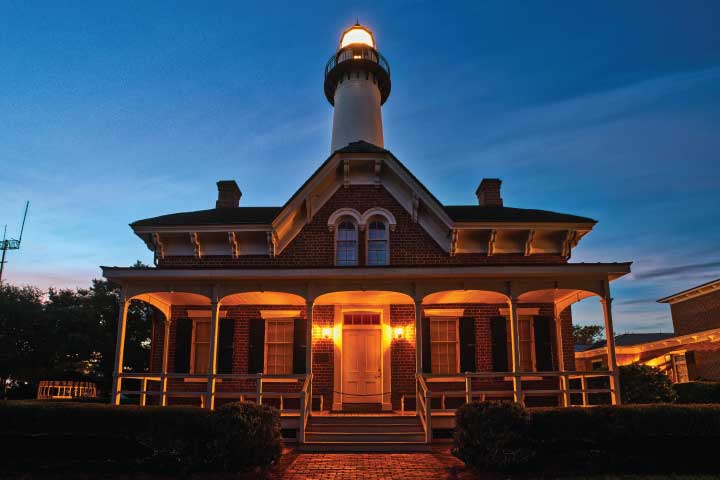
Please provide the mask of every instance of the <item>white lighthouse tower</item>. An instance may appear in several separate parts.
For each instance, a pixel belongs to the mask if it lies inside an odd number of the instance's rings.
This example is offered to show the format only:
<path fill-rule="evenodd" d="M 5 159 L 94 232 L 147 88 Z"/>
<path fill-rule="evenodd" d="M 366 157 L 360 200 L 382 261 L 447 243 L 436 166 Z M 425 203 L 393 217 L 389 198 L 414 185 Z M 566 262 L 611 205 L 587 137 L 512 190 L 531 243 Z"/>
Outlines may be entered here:
<path fill-rule="evenodd" d="M 389 96 L 391 88 L 389 64 L 378 51 L 373 33 L 367 28 L 357 23 L 343 33 L 336 53 L 331 57 L 326 66 L 324 88 L 327 99 L 334 108 L 331 153 L 351 143 L 362 140 L 384 148 L 381 108 Z"/>

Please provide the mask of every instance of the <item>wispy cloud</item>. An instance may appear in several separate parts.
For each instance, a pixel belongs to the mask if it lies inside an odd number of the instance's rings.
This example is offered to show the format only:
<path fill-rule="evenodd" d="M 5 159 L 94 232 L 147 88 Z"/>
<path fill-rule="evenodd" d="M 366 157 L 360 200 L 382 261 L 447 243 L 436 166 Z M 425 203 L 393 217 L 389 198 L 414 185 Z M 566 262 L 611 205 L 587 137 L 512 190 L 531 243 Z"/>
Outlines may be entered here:
<path fill-rule="evenodd" d="M 634 274 L 635 278 L 640 279 L 646 279 L 666 277 L 680 274 L 701 272 L 708 273 L 708 270 L 720 268 L 720 261 L 713 261 L 709 262 L 679 265 L 671 267 L 648 270 Z M 720 277 L 720 272 L 717 272 L 718 277 Z"/>

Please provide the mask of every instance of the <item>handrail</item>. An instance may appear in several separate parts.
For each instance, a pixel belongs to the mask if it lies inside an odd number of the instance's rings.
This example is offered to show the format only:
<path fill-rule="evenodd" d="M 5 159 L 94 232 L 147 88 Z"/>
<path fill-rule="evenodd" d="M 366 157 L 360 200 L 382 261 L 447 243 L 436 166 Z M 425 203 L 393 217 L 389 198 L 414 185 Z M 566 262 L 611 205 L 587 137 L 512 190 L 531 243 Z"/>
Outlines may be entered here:
<path fill-rule="evenodd" d="M 418 376 L 418 403 L 423 409 L 432 410 L 431 402 L 424 402 L 421 406 L 420 397 L 429 398 L 436 396 L 440 398 L 440 410 L 446 410 L 446 397 L 465 397 L 465 401 L 469 402 L 478 397 L 483 401 L 488 397 L 507 397 L 520 398 L 520 402 L 524 404 L 525 397 L 544 395 L 560 395 L 562 406 L 571 406 L 571 400 L 570 395 L 579 393 L 582 397 L 582 406 L 590 406 L 589 394 L 605 393 L 614 394 L 612 387 L 589 388 L 587 379 L 598 378 L 609 378 L 613 374 L 608 371 L 543 371 L 539 372 L 468 372 L 456 374 L 423 374 Z M 559 388 L 519 389 L 520 395 L 515 390 L 515 384 L 522 385 L 523 380 L 528 380 L 528 376 L 535 379 L 554 378 L 560 379 Z M 491 389 L 473 388 L 472 379 L 501 379 L 506 382 L 510 379 L 517 379 L 512 389 Z M 429 389 L 427 384 L 433 382 L 463 382 L 465 387 L 461 390 L 452 390 L 438 391 Z M 580 381 L 580 388 L 573 388 L 569 385 L 571 380 Z M 419 393 L 423 389 L 423 396 Z"/>
<path fill-rule="evenodd" d="M 305 432 L 309 415 L 312 409 L 311 380 L 313 375 L 311 373 L 306 375 L 300 394 L 300 415 L 299 434 L 298 443 L 305 443 Z"/>
<path fill-rule="evenodd" d="M 201 400 L 201 404 L 209 405 L 210 398 L 232 398 L 239 397 L 242 402 L 247 398 L 253 398 L 257 404 L 263 404 L 263 397 L 274 398 L 279 398 L 281 412 L 296 410 L 284 408 L 284 398 L 291 398 L 303 400 L 307 395 L 307 390 L 311 391 L 312 386 L 306 374 L 278 375 L 252 374 L 220 374 L 158 373 L 123 373 L 114 374 L 117 379 L 140 381 L 140 390 L 124 388 L 124 382 L 119 385 L 118 394 L 133 395 L 139 395 L 141 407 L 145 405 L 148 396 L 160 396 L 163 400 L 163 406 L 167 396 L 198 396 Z M 214 391 L 209 395 L 207 390 L 177 391 L 168 390 L 167 379 L 225 380 L 247 380 L 254 381 L 256 386 L 255 391 Z M 263 392 L 263 383 L 297 383 L 304 379 L 303 391 L 289 392 Z M 148 382 L 160 382 L 160 389 L 148 389 Z"/>
<path fill-rule="evenodd" d="M 417 408 L 423 428 L 425 432 L 425 443 L 432 443 L 432 419 L 431 415 L 432 407 L 431 403 L 432 399 L 432 393 L 429 389 L 422 374 L 417 374 L 416 401 Z"/>

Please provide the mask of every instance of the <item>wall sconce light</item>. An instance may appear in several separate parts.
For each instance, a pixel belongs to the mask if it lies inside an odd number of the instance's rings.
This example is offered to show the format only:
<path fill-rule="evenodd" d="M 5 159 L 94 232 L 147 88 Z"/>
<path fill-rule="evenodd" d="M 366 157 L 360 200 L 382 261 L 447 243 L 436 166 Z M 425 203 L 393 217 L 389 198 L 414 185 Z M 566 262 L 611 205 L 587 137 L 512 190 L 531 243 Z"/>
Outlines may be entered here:
<path fill-rule="evenodd" d="M 396 340 L 402 339 L 404 335 L 404 328 L 400 327 L 396 327 L 394 331 L 394 335 Z"/>
<path fill-rule="evenodd" d="M 332 329 L 328 328 L 323 328 L 322 331 L 322 337 L 327 340 L 328 338 L 329 340 L 332 336 Z"/>

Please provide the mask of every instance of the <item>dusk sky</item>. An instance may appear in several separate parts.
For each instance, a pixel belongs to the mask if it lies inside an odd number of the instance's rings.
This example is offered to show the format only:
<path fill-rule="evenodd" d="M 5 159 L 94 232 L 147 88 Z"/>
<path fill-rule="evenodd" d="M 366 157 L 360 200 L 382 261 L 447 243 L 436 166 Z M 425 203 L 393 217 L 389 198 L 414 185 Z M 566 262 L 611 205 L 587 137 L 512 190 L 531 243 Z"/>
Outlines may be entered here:
<path fill-rule="evenodd" d="M 616 332 L 672 331 L 669 308 L 655 300 L 720 276 L 720 1 L 514 2 L 490 2 L 214 2 L 0 2 L 0 228 L 7 222 L 10 235 L 17 236 L 25 200 L 32 202 L 21 251 L 10 252 L 3 280 L 45 288 L 86 286 L 101 275 L 99 265 L 127 266 L 138 260 L 152 264 L 152 254 L 127 225 L 134 220 L 174 212 L 213 208 L 218 179 L 236 179 L 243 193 L 241 205 L 282 205 L 329 154 L 332 109 L 323 95 L 323 69 L 343 30 L 358 19 L 372 30 L 392 69 L 392 94 L 383 108 L 385 144 L 444 204 L 476 204 L 475 190 L 482 177 L 500 177 L 506 206 L 545 209 L 591 217 L 600 221 L 574 252 L 572 262 L 633 261 L 633 274 L 612 284 Z M 573 307 L 578 323 L 600 323 L 602 318 L 596 298 Z"/>

